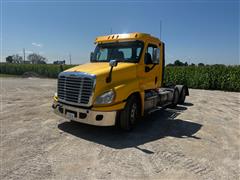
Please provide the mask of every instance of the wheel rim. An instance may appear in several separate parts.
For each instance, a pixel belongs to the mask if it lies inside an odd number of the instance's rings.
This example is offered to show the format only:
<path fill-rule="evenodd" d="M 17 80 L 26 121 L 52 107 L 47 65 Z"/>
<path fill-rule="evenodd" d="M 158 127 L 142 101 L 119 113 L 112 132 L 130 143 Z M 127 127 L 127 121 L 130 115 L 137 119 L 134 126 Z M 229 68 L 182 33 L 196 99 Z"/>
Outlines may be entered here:
<path fill-rule="evenodd" d="M 134 124 L 136 119 L 137 113 L 137 104 L 135 103 L 133 103 L 132 106 L 130 113 L 130 120 L 132 124 Z"/>

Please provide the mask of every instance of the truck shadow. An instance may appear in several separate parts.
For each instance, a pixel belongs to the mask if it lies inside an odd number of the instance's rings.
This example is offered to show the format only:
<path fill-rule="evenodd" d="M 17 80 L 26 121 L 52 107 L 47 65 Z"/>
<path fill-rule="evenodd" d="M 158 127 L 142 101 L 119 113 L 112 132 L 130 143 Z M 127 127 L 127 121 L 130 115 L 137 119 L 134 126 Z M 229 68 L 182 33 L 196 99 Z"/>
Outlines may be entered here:
<path fill-rule="evenodd" d="M 100 144 L 113 148 L 122 149 L 131 147 L 135 147 L 147 153 L 151 153 L 143 150 L 138 147 L 137 146 L 169 136 L 177 138 L 188 138 L 201 139 L 193 134 L 197 132 L 201 129 L 202 125 L 197 123 L 192 122 L 183 120 L 176 118 L 181 112 L 187 109 L 187 108 L 183 106 L 179 106 L 175 109 L 167 109 L 158 111 L 148 116 L 143 120 L 139 122 L 132 132 L 124 132 L 113 127 L 100 127 L 92 126 L 75 122 L 64 122 L 58 125 L 58 128 L 63 131 L 73 135 L 80 138 Z"/>

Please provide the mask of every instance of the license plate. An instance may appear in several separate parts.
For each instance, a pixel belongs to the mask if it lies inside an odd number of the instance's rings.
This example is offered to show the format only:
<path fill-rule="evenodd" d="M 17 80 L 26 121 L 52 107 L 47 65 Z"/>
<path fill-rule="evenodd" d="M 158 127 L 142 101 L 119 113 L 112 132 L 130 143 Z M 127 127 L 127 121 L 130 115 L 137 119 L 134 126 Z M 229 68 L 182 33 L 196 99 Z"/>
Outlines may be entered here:
<path fill-rule="evenodd" d="M 74 113 L 68 112 L 67 111 L 66 117 L 71 120 L 75 118 L 75 117 Z"/>

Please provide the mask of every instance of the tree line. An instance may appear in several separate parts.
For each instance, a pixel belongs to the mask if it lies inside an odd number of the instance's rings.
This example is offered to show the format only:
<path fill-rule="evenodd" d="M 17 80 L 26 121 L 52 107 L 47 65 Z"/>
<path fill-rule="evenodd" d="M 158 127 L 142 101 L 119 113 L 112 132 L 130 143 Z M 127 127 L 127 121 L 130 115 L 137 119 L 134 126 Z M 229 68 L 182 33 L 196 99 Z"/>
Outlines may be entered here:
<path fill-rule="evenodd" d="M 6 61 L 7 63 L 18 64 L 45 64 L 47 63 L 47 59 L 44 57 L 40 55 L 35 53 L 32 53 L 27 56 L 27 60 L 24 60 L 23 57 L 17 54 L 16 54 L 6 57 Z"/>
<path fill-rule="evenodd" d="M 180 61 L 181 60 L 175 60 L 174 63 L 167 64 L 166 66 L 205 66 L 205 64 L 203 63 L 193 64 L 195 63 L 188 64 L 186 61 L 185 63 Z"/>
<path fill-rule="evenodd" d="M 6 61 L 7 63 L 20 64 L 45 64 L 47 63 L 47 59 L 44 57 L 38 54 L 34 53 L 27 55 L 27 60 L 24 61 L 23 57 L 17 54 L 6 57 Z M 180 60 L 175 60 L 174 63 L 167 64 L 166 66 L 205 66 L 205 64 L 203 63 L 193 64 L 195 63 L 188 64 L 187 62 L 183 62 Z M 61 61 L 54 61 L 53 64 L 65 64 L 65 60 Z"/>

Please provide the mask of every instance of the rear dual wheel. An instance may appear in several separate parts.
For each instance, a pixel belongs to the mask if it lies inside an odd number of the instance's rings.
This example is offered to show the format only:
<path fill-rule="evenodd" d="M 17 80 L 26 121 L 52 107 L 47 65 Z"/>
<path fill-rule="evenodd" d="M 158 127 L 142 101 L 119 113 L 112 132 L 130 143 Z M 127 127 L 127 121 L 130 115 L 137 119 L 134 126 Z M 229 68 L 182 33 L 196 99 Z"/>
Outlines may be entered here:
<path fill-rule="evenodd" d="M 172 103 L 171 107 L 174 108 L 177 106 L 179 99 L 179 92 L 178 88 L 175 88 L 174 90 Z"/>
<path fill-rule="evenodd" d="M 174 91 L 172 103 L 172 107 L 176 107 L 178 103 L 179 104 L 184 104 L 187 92 L 187 90 L 185 86 L 183 86 L 181 91 L 181 95 L 179 92 L 178 88 L 175 88 Z"/>
<path fill-rule="evenodd" d="M 180 104 L 184 104 L 187 92 L 187 90 L 185 86 L 183 86 L 179 99 L 178 103 Z"/>

